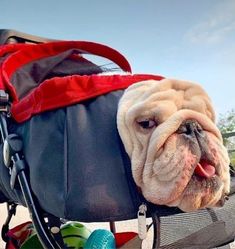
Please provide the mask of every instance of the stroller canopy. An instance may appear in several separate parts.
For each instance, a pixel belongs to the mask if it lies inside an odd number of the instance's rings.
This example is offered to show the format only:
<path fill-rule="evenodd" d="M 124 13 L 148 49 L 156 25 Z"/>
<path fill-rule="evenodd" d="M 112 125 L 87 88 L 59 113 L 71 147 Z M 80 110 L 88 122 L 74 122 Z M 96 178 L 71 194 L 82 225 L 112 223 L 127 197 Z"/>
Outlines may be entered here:
<path fill-rule="evenodd" d="M 0 48 L 0 56 L 2 61 L 0 79 L 0 89 L 4 89 L 9 93 L 13 103 L 11 112 L 15 120 L 19 122 L 25 121 L 35 114 L 38 114 L 44 111 L 62 107 L 83 101 L 109 92 L 126 88 L 133 83 L 152 78 L 159 80 L 163 78 L 161 76 L 149 75 L 97 75 L 103 72 L 103 69 L 85 58 L 81 56 L 85 54 L 90 54 L 106 58 L 114 62 L 122 71 L 131 73 L 131 68 L 128 62 L 119 52 L 101 44 L 83 41 L 79 42 L 67 41 L 69 42 L 54 42 L 36 45 L 22 44 L 5 45 Z"/>

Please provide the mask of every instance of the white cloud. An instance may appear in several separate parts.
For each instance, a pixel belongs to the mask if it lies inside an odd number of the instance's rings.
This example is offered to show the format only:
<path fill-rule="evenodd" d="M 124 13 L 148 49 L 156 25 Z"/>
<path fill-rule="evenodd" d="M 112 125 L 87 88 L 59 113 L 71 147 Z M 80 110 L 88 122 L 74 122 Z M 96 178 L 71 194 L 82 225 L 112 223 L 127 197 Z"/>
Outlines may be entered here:
<path fill-rule="evenodd" d="M 211 9 L 209 13 L 205 16 L 203 20 L 194 26 L 185 34 L 185 38 L 193 43 L 208 43 L 206 44 L 218 43 L 225 40 L 227 36 L 232 35 L 235 31 L 235 0 L 226 0 L 220 2 Z"/>

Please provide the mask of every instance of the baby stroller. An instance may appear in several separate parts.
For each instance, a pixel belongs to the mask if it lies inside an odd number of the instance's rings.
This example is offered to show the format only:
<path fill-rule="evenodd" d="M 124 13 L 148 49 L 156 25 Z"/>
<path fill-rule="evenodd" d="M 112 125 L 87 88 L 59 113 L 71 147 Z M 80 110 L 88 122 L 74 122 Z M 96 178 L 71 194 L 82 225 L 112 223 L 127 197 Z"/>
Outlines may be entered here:
<path fill-rule="evenodd" d="M 0 63 L 1 67 L 0 80 L 0 126 L 1 130 L 0 197 L 0 202 L 7 202 L 9 207 L 9 214 L 2 230 L 2 236 L 5 240 L 11 218 L 17 203 L 27 207 L 31 216 L 33 224 L 43 248 L 67 248 L 61 238 L 60 227 L 63 220 L 77 220 L 83 222 L 110 222 L 111 231 L 115 232 L 115 222 L 137 218 L 142 222 L 147 217 L 151 217 L 154 231 L 153 248 L 171 249 L 188 248 L 230 248 L 229 243 L 233 241 L 235 236 L 235 182 L 232 177 L 230 197 L 223 208 L 205 209 L 190 213 L 183 213 L 176 208 L 157 206 L 147 202 L 139 192 L 132 178 L 130 167 L 130 162 L 117 132 L 115 120 L 118 102 L 123 93 L 124 89 L 138 81 L 149 79 L 163 79 L 157 75 L 139 75 L 121 74 L 107 75 L 101 74 L 107 71 L 107 67 L 101 66 L 95 60 L 87 59 L 85 55 L 94 55 L 106 58 L 117 65 L 110 70 L 119 70 L 125 72 L 131 72 L 131 68 L 127 60 L 118 52 L 104 45 L 88 42 L 55 41 L 33 36 L 10 30 L 0 30 Z"/>

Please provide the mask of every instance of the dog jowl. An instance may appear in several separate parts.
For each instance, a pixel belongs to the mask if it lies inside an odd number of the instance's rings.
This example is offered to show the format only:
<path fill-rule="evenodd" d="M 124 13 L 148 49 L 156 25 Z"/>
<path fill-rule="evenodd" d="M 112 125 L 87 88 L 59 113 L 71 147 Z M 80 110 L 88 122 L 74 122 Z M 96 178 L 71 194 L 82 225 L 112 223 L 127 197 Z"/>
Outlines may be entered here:
<path fill-rule="evenodd" d="M 140 188 L 145 198 L 149 201 L 156 204 L 172 206 L 177 206 L 184 211 L 191 211 L 206 207 L 222 206 L 230 188 L 229 161 L 227 152 L 223 144 L 221 135 L 215 124 L 215 114 L 209 98 L 205 91 L 198 85 L 193 83 L 182 81 L 165 79 L 160 81 L 151 80 L 137 83 L 126 89 L 119 103 L 117 117 L 117 124 L 119 132 L 127 153 L 130 157 L 133 177 L 136 183 Z"/>

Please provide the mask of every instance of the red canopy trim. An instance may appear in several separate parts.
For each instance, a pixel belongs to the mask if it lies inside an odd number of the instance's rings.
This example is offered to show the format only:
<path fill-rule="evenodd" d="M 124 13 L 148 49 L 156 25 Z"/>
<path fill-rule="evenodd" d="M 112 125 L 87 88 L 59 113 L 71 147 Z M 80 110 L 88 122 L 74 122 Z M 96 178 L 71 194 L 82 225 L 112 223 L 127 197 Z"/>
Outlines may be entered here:
<path fill-rule="evenodd" d="M 18 44 L 10 44 L 4 45 L 0 45 L 0 57 L 3 57 L 4 56 L 8 53 L 12 53 L 17 51 L 27 46 L 32 46 L 28 44 L 16 43 Z"/>
<path fill-rule="evenodd" d="M 131 68 L 128 62 L 123 55 L 122 55 L 117 51 L 107 46 L 96 43 L 83 41 L 65 41 L 61 42 L 54 42 L 35 45 L 22 46 L 22 49 L 14 53 L 7 58 L 2 65 L 2 74 L 1 76 L 4 89 L 10 92 L 10 96 L 12 97 L 13 101 L 18 101 L 17 94 L 11 84 L 10 79 L 11 75 L 18 69 L 26 64 L 36 60 L 55 55 L 71 49 L 77 49 L 81 51 L 81 53 L 87 53 L 99 56 L 101 56 L 110 60 L 117 64 L 123 71 L 127 72 L 131 72 Z"/>
<path fill-rule="evenodd" d="M 45 81 L 25 97 L 18 102 L 13 103 L 11 111 L 13 117 L 18 123 L 23 122 L 27 120 L 36 114 L 70 105 L 99 96 L 100 95 L 106 94 L 112 91 L 124 89 L 133 84 L 141 81 L 153 79 L 158 81 L 164 78 L 162 76 L 154 75 L 150 75 L 139 74 L 135 75 L 100 75 L 82 76 L 76 75 L 64 77 L 56 77 Z"/>
<path fill-rule="evenodd" d="M 0 57 L 3 57 L 7 55 L 7 54 L 11 55 L 9 54 L 15 53 L 15 52 L 27 47 L 32 46 L 32 44 L 23 44 L 17 43 L 19 44 L 13 44 L 1 45 L 0 48 Z M 0 90 L 6 90 L 6 87 L 3 79 L 4 79 L 3 75 L 3 71 L 2 68 L 1 67 L 0 73 Z M 0 62 L 0 66 L 2 67 L 3 61 L 1 64 Z M 11 86 L 10 88 L 12 88 Z"/>

